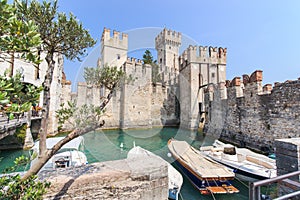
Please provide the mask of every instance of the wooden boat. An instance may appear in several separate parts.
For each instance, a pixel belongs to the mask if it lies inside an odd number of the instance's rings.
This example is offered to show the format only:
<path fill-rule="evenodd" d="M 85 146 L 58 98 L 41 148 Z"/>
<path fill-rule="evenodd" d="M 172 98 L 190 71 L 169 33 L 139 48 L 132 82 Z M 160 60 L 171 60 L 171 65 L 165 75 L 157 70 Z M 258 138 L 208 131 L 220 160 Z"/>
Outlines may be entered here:
<path fill-rule="evenodd" d="M 53 156 L 51 158 L 43 167 L 40 171 L 47 170 L 52 170 L 57 168 L 61 168 L 74 167 L 84 165 L 88 163 L 86 155 L 81 151 L 82 146 L 83 148 L 84 138 L 80 136 L 76 138 L 67 143 Z M 39 142 L 38 140 L 32 148 L 31 147 L 30 153 L 31 159 L 32 157 L 31 166 L 33 166 L 37 161 L 37 157 L 39 150 Z M 52 138 L 47 138 L 46 143 L 47 149 L 49 149 L 53 147 L 56 143 L 62 139 L 64 138 L 62 137 L 56 137 Z"/>
<path fill-rule="evenodd" d="M 135 147 L 133 147 L 129 152 L 128 151 L 127 158 L 137 158 L 141 156 L 145 157 L 145 156 L 150 158 L 151 157 L 155 157 L 161 159 L 161 161 L 167 163 L 168 165 L 168 179 L 169 194 L 168 199 L 174 200 L 178 200 L 178 196 L 180 192 L 181 187 L 183 183 L 183 178 L 181 174 L 169 163 L 160 157 L 151 152 L 144 149 L 138 146 Z"/>
<path fill-rule="evenodd" d="M 234 179 L 235 175 L 234 173 L 224 166 L 203 155 L 197 150 L 191 146 L 185 141 L 178 141 L 171 138 L 168 142 L 168 148 L 176 162 L 178 166 L 181 170 L 186 176 L 193 185 L 199 190 L 201 194 L 219 194 L 236 193 L 240 191 L 232 185 L 229 181 Z"/>
<path fill-rule="evenodd" d="M 244 148 L 238 148 L 230 144 L 225 144 L 216 139 L 212 146 L 201 147 L 200 150 L 203 154 L 216 161 L 232 169 L 236 174 L 236 176 L 242 180 L 254 182 L 253 181 L 261 180 L 269 178 L 272 178 L 277 176 L 276 164 L 275 160 L 261 154 L 256 153 L 248 149 Z"/>

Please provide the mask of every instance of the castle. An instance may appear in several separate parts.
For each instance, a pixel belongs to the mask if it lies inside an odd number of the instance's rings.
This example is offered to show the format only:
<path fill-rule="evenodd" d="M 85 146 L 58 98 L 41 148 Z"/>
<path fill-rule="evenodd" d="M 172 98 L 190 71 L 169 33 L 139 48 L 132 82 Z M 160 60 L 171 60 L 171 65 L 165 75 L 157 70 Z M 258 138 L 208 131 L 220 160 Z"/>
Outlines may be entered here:
<path fill-rule="evenodd" d="M 101 57 L 100 66 L 106 64 L 119 66 L 129 75 L 133 76 L 135 80 L 133 84 L 125 85 L 117 92 L 108 106 L 105 118 L 107 128 L 129 128 L 180 125 L 180 128 L 195 130 L 200 126 L 204 126 L 204 132 L 232 143 L 264 152 L 273 152 L 275 138 L 297 137 L 298 133 L 300 110 L 300 80 L 276 83 L 273 89 L 271 84 L 262 85 L 263 78 L 262 71 L 258 70 L 249 75 L 243 75 L 242 81 L 240 77 L 236 77 L 231 81 L 226 80 L 226 60 L 227 48 L 217 47 L 190 46 L 179 56 L 179 50 L 181 43 L 181 33 L 165 29 L 161 31 L 155 39 L 155 47 L 157 51 L 158 70 L 162 80 L 153 84 L 151 76 L 154 71 L 150 65 L 144 65 L 141 60 L 133 58 L 127 58 L 128 40 L 128 35 L 113 31 L 113 36 L 108 29 L 104 29 L 102 36 Z M 79 83 L 77 92 L 78 104 L 91 103 L 97 104 L 102 95 L 100 89 L 83 83 Z"/>
<path fill-rule="evenodd" d="M 160 81 L 153 84 L 152 77 L 153 69 L 151 65 L 143 64 L 141 60 L 127 57 L 128 45 L 128 35 L 114 31 L 104 28 L 101 39 L 101 56 L 98 62 L 98 65 L 116 66 L 122 68 L 127 74 L 132 76 L 135 81 L 131 84 L 123 85 L 120 91 L 116 92 L 110 103 L 108 104 L 104 118 L 106 128 L 135 128 L 139 127 L 146 128 L 158 126 L 180 126 L 187 129 L 198 129 L 201 118 L 200 114 L 204 113 L 204 88 L 209 84 L 215 84 L 226 81 L 226 49 L 220 48 L 190 46 L 179 56 L 179 49 L 181 45 L 181 33 L 169 30 L 165 28 L 159 33 L 155 39 L 155 47 L 157 51 L 158 73 L 160 76 Z M 73 98 L 77 99 L 77 105 L 90 104 L 99 105 L 101 97 L 105 95 L 105 90 L 85 83 L 78 83 L 77 94 L 73 95 Z"/>
<path fill-rule="evenodd" d="M 190 46 L 179 55 L 182 37 L 181 33 L 169 30 L 165 28 L 155 38 L 155 47 L 157 52 L 158 70 L 154 71 L 153 67 L 135 58 L 128 58 L 128 35 L 104 28 L 101 39 L 101 55 L 96 63 L 100 67 L 106 65 L 119 67 L 134 78 L 134 82 L 121 86 L 120 90 L 116 91 L 108 105 L 104 116 L 105 124 L 104 128 L 149 128 L 159 126 L 179 126 L 185 129 L 195 130 L 204 125 L 204 132 L 227 141 L 243 146 L 266 152 L 273 151 L 274 140 L 278 138 L 291 137 L 297 137 L 298 133 L 300 110 L 300 79 L 283 83 L 275 83 L 274 89 L 269 83 L 262 87 L 263 76 L 261 71 L 257 70 L 249 76 L 237 77 L 230 81 L 226 80 L 226 59 L 227 49 L 219 47 Z M 76 100 L 78 106 L 86 104 L 100 105 L 100 99 L 105 96 L 108 91 L 102 88 L 79 81 L 76 94 L 71 92 L 71 82 L 67 81 L 63 71 L 63 59 L 61 55 L 56 55 L 56 61 L 50 93 L 51 93 L 49 128 L 49 133 L 56 133 L 58 129 L 58 122 L 54 113 L 59 108 L 60 104 L 72 100 Z M 16 58 L 14 72 L 22 71 L 24 82 L 40 86 L 43 81 L 47 68 L 44 60 L 37 68 Z M 3 74 L 5 69 L 9 68 L 9 62 L 0 62 L 0 73 Z M 159 81 L 152 81 L 152 73 L 158 73 L 160 77 Z M 40 103 L 42 106 L 42 97 Z"/>

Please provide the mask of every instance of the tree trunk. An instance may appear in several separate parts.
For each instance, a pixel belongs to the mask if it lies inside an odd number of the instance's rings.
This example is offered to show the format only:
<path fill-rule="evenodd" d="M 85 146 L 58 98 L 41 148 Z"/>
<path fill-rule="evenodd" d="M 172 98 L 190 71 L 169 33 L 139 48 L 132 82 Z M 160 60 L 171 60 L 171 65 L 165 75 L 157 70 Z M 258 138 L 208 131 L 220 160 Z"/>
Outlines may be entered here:
<path fill-rule="evenodd" d="M 101 103 L 100 108 L 102 110 L 106 107 L 112 97 L 115 90 L 117 84 L 115 83 L 107 96 L 105 100 Z"/>
<path fill-rule="evenodd" d="M 54 53 L 48 52 L 46 57 L 46 61 L 48 65 L 48 67 L 43 85 L 43 101 L 42 114 L 41 127 L 39 131 L 40 140 L 39 147 L 39 157 L 44 155 L 47 150 L 46 143 L 48 123 L 50 103 L 50 91 L 53 75 L 53 73 L 55 65 L 54 57 Z"/>
<path fill-rule="evenodd" d="M 7 76 L 12 77 L 13 76 L 14 66 L 14 52 L 13 52 L 8 53 L 10 54 L 10 68 L 9 75 Z"/>
<path fill-rule="evenodd" d="M 33 175 L 36 175 L 40 170 L 49 160 L 52 156 L 56 154 L 59 149 L 61 149 L 62 146 L 77 137 L 86 133 L 94 130 L 97 128 L 101 127 L 103 124 L 98 124 L 98 125 L 91 127 L 87 127 L 83 129 L 76 129 L 74 130 L 52 147 L 52 149 L 50 149 L 46 150 L 43 154 L 40 154 L 38 158 L 38 162 L 28 170 L 22 178 L 22 180 L 26 180 L 28 178 Z"/>
<path fill-rule="evenodd" d="M 46 57 L 47 62 L 48 62 L 49 66 L 46 77 L 44 83 L 44 98 L 42 118 L 42 122 L 40 132 L 40 137 L 38 161 L 35 165 L 30 168 L 22 178 L 23 181 L 33 175 L 36 175 L 40 170 L 57 151 L 65 144 L 75 138 L 86 133 L 94 130 L 103 126 L 104 122 L 97 124 L 94 126 L 89 126 L 82 129 L 75 129 L 64 138 L 52 147 L 52 149 L 47 150 L 46 146 L 47 126 L 47 120 L 49 112 L 50 91 L 50 87 L 52 80 L 52 76 L 55 63 L 52 58 L 49 62 Z M 100 108 L 102 111 L 106 107 L 112 97 L 115 90 L 117 84 L 114 84 L 112 88 L 106 98 L 106 100 L 101 103 Z M 53 66 L 51 70 L 49 69 Z"/>

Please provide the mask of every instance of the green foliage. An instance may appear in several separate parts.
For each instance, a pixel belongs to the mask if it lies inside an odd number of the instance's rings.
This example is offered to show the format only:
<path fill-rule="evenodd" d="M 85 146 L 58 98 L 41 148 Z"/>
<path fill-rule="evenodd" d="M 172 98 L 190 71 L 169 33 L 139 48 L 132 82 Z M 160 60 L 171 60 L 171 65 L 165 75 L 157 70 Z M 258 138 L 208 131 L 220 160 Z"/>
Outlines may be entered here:
<path fill-rule="evenodd" d="M 36 176 L 32 176 L 25 180 L 21 180 L 20 174 L 16 174 L 12 173 L 13 174 L 8 174 L 1 177 L 0 178 L 0 194 L 1 200 L 20 200 L 18 199 L 26 200 L 33 199 L 31 200 L 42 199 L 42 195 L 46 193 L 46 189 L 50 187 L 50 183 L 48 182 L 43 182 L 38 180 Z M 27 157 L 23 155 L 15 159 L 14 164 L 14 166 L 12 167 L 7 168 L 3 173 L 9 173 L 14 172 L 22 167 L 26 166 L 30 161 L 31 160 Z"/>
<path fill-rule="evenodd" d="M 66 122 L 73 126 L 74 130 L 76 128 L 80 129 L 89 126 L 97 126 L 101 117 L 105 111 L 98 106 L 84 104 L 84 105 L 80 107 L 76 107 L 76 102 L 68 102 L 67 106 L 63 104 L 60 105 L 60 109 L 56 111 L 56 115 L 59 119 L 59 123 L 61 126 Z"/>
<path fill-rule="evenodd" d="M 76 103 L 77 102 L 74 102 L 68 101 L 66 106 L 64 103 L 60 104 L 60 110 L 59 108 L 56 112 L 56 116 L 58 117 L 58 122 L 60 126 L 60 130 L 61 128 L 61 126 L 72 117 L 77 110 Z"/>
<path fill-rule="evenodd" d="M 23 21 L 21 17 L 18 16 L 16 7 L 13 5 L 7 4 L 7 0 L 0 0 L 0 11 L 1 15 L 0 20 L 0 51 L 7 53 L 14 53 L 16 52 L 21 53 L 21 57 L 34 63 L 39 65 L 40 61 L 37 55 L 37 47 L 41 44 L 41 40 L 40 35 L 37 31 L 37 26 L 31 21 Z M 8 59 L 2 55 L 1 57 L 2 61 Z M 23 6 L 19 4 L 20 8 Z"/>
<path fill-rule="evenodd" d="M 152 69 L 152 83 L 156 84 L 157 82 L 161 82 L 161 77 L 159 73 L 159 67 L 157 63 L 156 64 L 156 60 L 154 61 L 153 62 L 153 57 L 150 51 L 147 49 L 144 54 L 143 56 L 143 60 L 144 64 L 147 64 L 151 65 Z"/>
<path fill-rule="evenodd" d="M 21 180 L 21 179 L 20 175 L 12 175 L 8 176 L 4 176 L 0 178 L 0 195 L 2 200 L 36 200 L 43 199 L 43 194 L 47 193 L 46 192 L 46 189 L 50 187 L 50 183 L 48 182 L 42 182 L 38 180 L 36 176 L 32 176 L 25 180 Z"/>
<path fill-rule="evenodd" d="M 53 56 L 54 53 L 59 53 L 63 54 L 66 58 L 72 60 L 76 59 L 80 60 L 81 57 L 86 55 L 86 48 L 91 47 L 96 43 L 90 35 L 88 31 L 83 28 L 83 26 L 71 12 L 68 17 L 65 13 L 58 13 L 58 5 L 56 0 L 52 2 L 48 2 L 44 0 L 42 3 L 36 0 L 31 1 L 27 8 L 27 0 L 23 0 L 18 3 L 18 13 L 24 17 L 25 21 L 33 21 L 38 27 L 38 31 L 40 35 L 43 42 L 43 49 L 49 53 L 47 54 Z"/>
<path fill-rule="evenodd" d="M 151 53 L 148 49 L 147 49 L 144 54 L 143 56 L 143 60 L 144 64 L 150 64 L 154 63 L 152 54 Z"/>
<path fill-rule="evenodd" d="M 0 112 L 20 114 L 29 110 L 30 110 L 32 103 L 36 103 L 39 99 L 40 94 L 43 88 L 41 87 L 37 87 L 33 85 L 22 82 L 21 74 L 17 73 L 16 75 L 10 78 L 3 76 L 0 75 Z"/>
<path fill-rule="evenodd" d="M 84 71 L 84 77 L 87 83 L 90 84 L 98 86 L 103 86 L 110 90 L 113 90 L 120 86 L 121 83 L 128 83 L 133 80 L 131 76 L 126 76 L 125 72 L 115 67 L 103 66 L 105 67 L 99 68 L 101 67 L 93 68 L 85 68 Z"/>
<path fill-rule="evenodd" d="M 16 171 L 20 169 L 21 170 L 25 168 L 26 166 L 30 161 L 31 160 L 27 157 L 23 155 L 15 159 L 14 164 L 12 167 L 9 167 L 4 170 L 3 173 L 11 173 Z"/>
<path fill-rule="evenodd" d="M 100 118 L 103 114 L 105 112 L 104 105 L 106 105 L 111 97 L 111 95 L 108 97 L 99 100 L 102 106 L 84 105 L 79 108 L 76 107 L 76 102 L 68 102 L 67 105 L 61 103 L 60 108 L 56 113 L 59 120 L 60 128 L 66 122 L 74 128 L 80 129 L 88 126 L 93 127 L 97 126 L 99 124 Z M 105 66 L 101 68 L 85 68 L 84 73 L 84 77 L 87 83 L 90 84 L 95 85 L 99 87 L 103 86 L 104 87 L 111 91 L 110 94 L 114 91 L 119 87 L 121 83 L 128 83 L 132 80 L 131 76 L 127 77 L 124 71 L 120 70 L 116 67 Z"/>
<path fill-rule="evenodd" d="M 17 128 L 15 133 L 14 135 L 21 144 L 24 144 L 25 139 L 26 135 L 26 133 L 27 125 L 25 124 L 23 125 L 22 126 Z"/>

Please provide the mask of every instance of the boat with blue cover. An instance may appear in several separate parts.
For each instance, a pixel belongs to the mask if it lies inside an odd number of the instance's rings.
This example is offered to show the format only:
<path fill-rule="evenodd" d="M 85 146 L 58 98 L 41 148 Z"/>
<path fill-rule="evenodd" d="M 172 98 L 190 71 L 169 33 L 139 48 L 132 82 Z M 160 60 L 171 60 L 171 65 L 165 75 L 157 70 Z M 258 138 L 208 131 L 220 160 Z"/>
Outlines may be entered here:
<path fill-rule="evenodd" d="M 197 189 L 199 190 L 201 194 L 225 194 L 236 193 L 240 191 L 230 183 L 235 178 L 235 174 L 224 166 L 203 155 L 197 150 L 185 141 L 179 141 L 171 138 L 168 142 L 168 148 L 178 166 L 183 173 L 193 185 Z"/>

